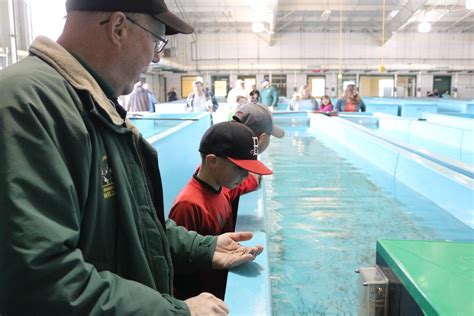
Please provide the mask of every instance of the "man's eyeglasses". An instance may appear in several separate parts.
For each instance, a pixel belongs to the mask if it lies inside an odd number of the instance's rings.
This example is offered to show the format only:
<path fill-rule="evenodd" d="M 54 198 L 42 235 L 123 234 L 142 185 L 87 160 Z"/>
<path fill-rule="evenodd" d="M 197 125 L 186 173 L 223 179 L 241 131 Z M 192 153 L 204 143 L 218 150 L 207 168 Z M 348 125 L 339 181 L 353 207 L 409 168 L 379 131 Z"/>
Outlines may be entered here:
<path fill-rule="evenodd" d="M 127 16 L 126 15 L 127 20 L 128 20 L 142 29 L 147 32 L 153 37 L 155 45 L 154 49 L 156 54 L 157 53 L 161 53 L 164 49 L 168 42 L 168 39 L 167 39 L 152 32 L 138 23 L 134 20 Z M 99 25 L 103 25 L 111 21 L 108 18 L 107 20 L 101 21 Z"/>

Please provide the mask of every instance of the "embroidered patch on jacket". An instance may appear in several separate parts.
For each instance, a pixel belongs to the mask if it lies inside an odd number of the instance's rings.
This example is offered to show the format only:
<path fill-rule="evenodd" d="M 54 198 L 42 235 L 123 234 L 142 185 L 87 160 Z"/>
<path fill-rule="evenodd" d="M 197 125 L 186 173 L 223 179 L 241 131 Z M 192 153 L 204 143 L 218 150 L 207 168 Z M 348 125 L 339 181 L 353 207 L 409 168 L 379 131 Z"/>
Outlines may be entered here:
<path fill-rule="evenodd" d="M 115 185 L 113 179 L 112 169 L 110 167 L 108 163 L 107 157 L 105 154 L 102 158 L 101 164 L 101 168 L 102 184 L 104 198 L 109 198 L 115 195 L 116 194 L 115 189 Z"/>

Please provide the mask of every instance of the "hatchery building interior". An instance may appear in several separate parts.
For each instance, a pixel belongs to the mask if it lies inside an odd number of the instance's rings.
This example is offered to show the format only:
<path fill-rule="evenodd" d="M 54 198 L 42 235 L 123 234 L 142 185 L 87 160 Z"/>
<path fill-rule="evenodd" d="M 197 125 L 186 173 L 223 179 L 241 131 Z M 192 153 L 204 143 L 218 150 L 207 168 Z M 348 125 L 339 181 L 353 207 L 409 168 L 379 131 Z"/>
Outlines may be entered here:
<path fill-rule="evenodd" d="M 474 0 L 0 0 L 0 315 L 320 315 L 474 315 Z"/>

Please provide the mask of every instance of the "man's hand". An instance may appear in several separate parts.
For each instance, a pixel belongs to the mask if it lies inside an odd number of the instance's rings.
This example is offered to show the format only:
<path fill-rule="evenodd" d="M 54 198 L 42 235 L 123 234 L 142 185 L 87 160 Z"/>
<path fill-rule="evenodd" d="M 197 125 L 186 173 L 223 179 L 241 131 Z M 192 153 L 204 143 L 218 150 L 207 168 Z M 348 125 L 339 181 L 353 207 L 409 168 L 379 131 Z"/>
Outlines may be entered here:
<path fill-rule="evenodd" d="M 206 315 L 228 315 L 229 311 L 225 303 L 221 300 L 213 295 L 209 293 L 204 292 L 197 296 L 188 299 L 184 301 L 187 304 L 192 316 Z"/>
<path fill-rule="evenodd" d="M 254 236 L 251 232 L 237 232 L 233 233 L 226 233 L 218 236 L 216 249 L 213 256 L 212 263 L 212 267 L 215 269 L 229 269 L 247 262 L 252 261 L 263 251 L 263 247 L 259 245 L 252 247 L 241 246 L 238 242 L 249 240 Z"/>

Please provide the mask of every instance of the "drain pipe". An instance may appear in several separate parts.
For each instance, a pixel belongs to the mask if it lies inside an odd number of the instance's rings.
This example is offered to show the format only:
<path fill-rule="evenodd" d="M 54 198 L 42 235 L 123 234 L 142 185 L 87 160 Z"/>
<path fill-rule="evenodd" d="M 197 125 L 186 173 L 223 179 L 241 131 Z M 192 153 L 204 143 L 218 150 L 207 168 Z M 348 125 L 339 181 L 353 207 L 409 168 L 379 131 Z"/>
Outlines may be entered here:
<path fill-rule="evenodd" d="M 422 81 L 421 79 L 422 73 L 421 70 L 418 74 L 417 79 L 417 89 L 416 87 L 417 92 L 417 96 L 418 98 L 421 97 L 421 85 Z"/>
<path fill-rule="evenodd" d="M 17 45 L 16 32 L 15 24 L 14 5 L 14 0 L 8 0 L 9 23 L 10 31 L 10 44 L 11 60 L 11 64 L 17 63 L 18 59 Z M 7 65 L 8 67 L 8 63 L 7 61 Z"/>
<path fill-rule="evenodd" d="M 398 94 L 397 84 L 398 78 L 398 72 L 395 72 L 394 77 L 394 85 L 392 97 L 397 98 Z"/>
<path fill-rule="evenodd" d="M 455 76 L 454 84 L 452 89 L 452 93 L 454 98 L 457 98 L 458 92 L 457 85 L 458 87 L 458 73 L 456 73 Z"/>

